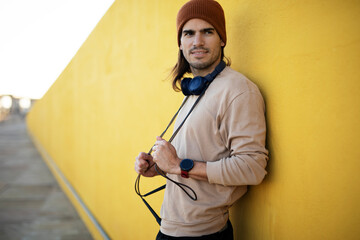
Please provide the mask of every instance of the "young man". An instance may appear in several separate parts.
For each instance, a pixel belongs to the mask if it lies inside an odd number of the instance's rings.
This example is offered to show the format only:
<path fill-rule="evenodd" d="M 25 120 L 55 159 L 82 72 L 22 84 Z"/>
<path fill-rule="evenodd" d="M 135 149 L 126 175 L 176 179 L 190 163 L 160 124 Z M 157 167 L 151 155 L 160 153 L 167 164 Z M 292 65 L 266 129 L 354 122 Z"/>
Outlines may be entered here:
<path fill-rule="evenodd" d="M 246 193 L 247 185 L 259 184 L 266 174 L 265 169 L 268 157 L 265 146 L 266 126 L 264 113 L 265 109 L 262 96 L 255 84 L 239 73 L 227 66 L 214 79 L 171 143 L 157 136 L 152 156 L 143 152 L 135 159 L 135 170 L 140 174 L 149 178 L 158 174 L 152 166 L 154 162 L 171 179 L 189 186 L 197 193 L 197 201 L 192 200 L 173 182 L 167 181 L 164 199 L 161 211 L 161 226 L 157 239 L 233 239 L 232 225 L 229 221 L 229 209 L 234 202 Z M 179 90 L 184 73 L 191 73 L 195 76 L 205 76 L 211 73 L 220 65 L 224 58 L 223 50 L 226 45 L 226 34 L 224 13 L 222 7 L 214 0 L 190 0 L 180 10 L 177 17 L 179 56 L 178 62 L 173 69 L 173 88 Z M 179 127 L 199 96 L 190 94 L 177 118 L 174 129 Z"/>

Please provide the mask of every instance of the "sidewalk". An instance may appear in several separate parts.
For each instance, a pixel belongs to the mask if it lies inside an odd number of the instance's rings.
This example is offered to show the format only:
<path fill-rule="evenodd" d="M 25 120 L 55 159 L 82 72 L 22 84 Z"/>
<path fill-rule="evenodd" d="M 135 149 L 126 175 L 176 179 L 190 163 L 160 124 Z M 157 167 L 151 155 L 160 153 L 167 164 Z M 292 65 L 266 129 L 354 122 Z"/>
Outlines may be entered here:
<path fill-rule="evenodd" d="M 92 238 L 88 231 L 68 199 L 59 186 L 29 138 L 24 120 L 19 117 L 11 117 L 13 118 L 0 123 L 0 239 L 3 240 L 63 240 L 87 240 Z"/>

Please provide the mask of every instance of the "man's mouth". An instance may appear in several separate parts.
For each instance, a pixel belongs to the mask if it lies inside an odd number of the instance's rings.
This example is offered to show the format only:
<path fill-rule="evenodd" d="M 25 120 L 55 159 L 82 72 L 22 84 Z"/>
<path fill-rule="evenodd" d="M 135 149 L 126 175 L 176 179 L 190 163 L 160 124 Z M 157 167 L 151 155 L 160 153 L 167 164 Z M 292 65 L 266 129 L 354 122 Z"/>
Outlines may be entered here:
<path fill-rule="evenodd" d="M 195 56 L 202 56 L 208 53 L 208 50 L 206 49 L 194 49 L 190 51 L 190 55 L 191 54 Z"/>

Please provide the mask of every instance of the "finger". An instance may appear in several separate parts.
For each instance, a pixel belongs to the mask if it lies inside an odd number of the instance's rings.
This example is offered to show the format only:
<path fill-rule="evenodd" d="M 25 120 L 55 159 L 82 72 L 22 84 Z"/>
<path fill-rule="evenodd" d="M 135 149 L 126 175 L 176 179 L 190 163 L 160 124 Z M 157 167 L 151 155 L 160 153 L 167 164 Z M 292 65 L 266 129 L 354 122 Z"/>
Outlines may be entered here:
<path fill-rule="evenodd" d="M 162 137 L 158 136 L 156 138 L 157 141 L 161 141 L 164 140 Z"/>
<path fill-rule="evenodd" d="M 138 170 L 139 169 L 147 168 L 149 165 L 148 161 L 141 159 L 137 159 L 135 162 L 135 166 Z"/>
<path fill-rule="evenodd" d="M 142 172 L 141 167 L 140 169 L 139 165 L 135 164 L 135 171 L 139 174 L 143 173 Z"/>
<path fill-rule="evenodd" d="M 151 161 L 152 160 L 152 156 L 144 152 L 140 152 L 137 158 L 137 159 L 142 160 L 148 161 L 149 159 Z"/>
<path fill-rule="evenodd" d="M 135 171 L 139 174 L 143 174 L 144 172 L 139 166 L 135 166 Z"/>
<path fill-rule="evenodd" d="M 166 145 L 167 141 L 163 139 L 161 140 L 159 140 L 155 142 L 156 148 L 158 151 L 159 149 L 159 148 L 165 145 Z"/>
<path fill-rule="evenodd" d="M 166 143 L 167 141 L 161 137 L 159 136 L 157 136 L 156 139 L 156 143 L 154 144 L 157 144 Z"/>
<path fill-rule="evenodd" d="M 147 158 L 147 154 L 144 152 L 140 152 L 138 156 L 139 159 L 146 159 Z"/>
<path fill-rule="evenodd" d="M 149 164 L 145 164 L 147 165 L 140 165 L 136 166 L 136 169 L 137 173 L 142 174 L 143 174 L 148 170 L 149 166 Z"/>

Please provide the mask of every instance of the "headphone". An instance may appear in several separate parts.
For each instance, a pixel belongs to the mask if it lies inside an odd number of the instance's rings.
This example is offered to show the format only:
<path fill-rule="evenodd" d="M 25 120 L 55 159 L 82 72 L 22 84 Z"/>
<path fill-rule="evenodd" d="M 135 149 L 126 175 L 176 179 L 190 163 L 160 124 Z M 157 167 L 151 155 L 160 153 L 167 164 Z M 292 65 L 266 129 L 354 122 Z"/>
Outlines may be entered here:
<path fill-rule="evenodd" d="M 226 65 L 224 61 L 220 61 L 220 62 L 216 67 L 213 72 L 212 72 L 204 77 L 200 76 L 197 76 L 193 78 L 183 78 L 181 82 L 181 89 L 183 93 L 185 96 L 194 95 L 199 95 L 203 93 L 220 72 L 222 72 Z"/>

